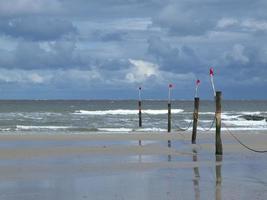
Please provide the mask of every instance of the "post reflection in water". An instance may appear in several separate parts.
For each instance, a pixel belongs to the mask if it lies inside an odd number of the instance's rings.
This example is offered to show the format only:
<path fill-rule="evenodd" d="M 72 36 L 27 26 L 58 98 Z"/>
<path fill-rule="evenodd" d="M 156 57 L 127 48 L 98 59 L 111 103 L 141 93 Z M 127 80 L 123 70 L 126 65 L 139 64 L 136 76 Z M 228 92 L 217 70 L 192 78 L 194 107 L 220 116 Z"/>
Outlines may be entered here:
<path fill-rule="evenodd" d="M 224 158 L 220 155 L 216 155 L 216 185 L 215 196 L 216 200 L 220 200 L 222 199 L 221 196 L 221 189 L 222 179 L 221 174 L 222 160 Z"/>
<path fill-rule="evenodd" d="M 171 155 L 168 155 L 168 162 L 171 162 L 172 160 L 172 159 Z"/>
<path fill-rule="evenodd" d="M 199 166 L 198 168 L 197 166 L 193 168 L 194 176 L 193 183 L 195 196 L 195 200 L 199 200 L 200 198 L 199 180 L 200 176 L 199 170 Z M 193 161 L 196 162 L 197 162 L 197 151 L 195 150 L 193 150 Z"/>

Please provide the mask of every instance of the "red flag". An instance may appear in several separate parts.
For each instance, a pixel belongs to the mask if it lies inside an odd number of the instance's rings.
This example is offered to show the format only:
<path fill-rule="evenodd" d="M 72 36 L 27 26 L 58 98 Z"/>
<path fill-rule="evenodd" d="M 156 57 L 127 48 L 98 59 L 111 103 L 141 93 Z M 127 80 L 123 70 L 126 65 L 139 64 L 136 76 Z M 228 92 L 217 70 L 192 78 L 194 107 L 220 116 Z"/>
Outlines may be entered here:
<path fill-rule="evenodd" d="M 196 81 L 196 85 L 199 85 L 200 84 L 200 80 L 199 79 Z"/>
<path fill-rule="evenodd" d="M 169 88 L 172 88 L 174 86 L 171 84 L 169 84 Z"/>
<path fill-rule="evenodd" d="M 214 76 L 214 70 L 211 66 L 210 71 L 210 76 Z"/>

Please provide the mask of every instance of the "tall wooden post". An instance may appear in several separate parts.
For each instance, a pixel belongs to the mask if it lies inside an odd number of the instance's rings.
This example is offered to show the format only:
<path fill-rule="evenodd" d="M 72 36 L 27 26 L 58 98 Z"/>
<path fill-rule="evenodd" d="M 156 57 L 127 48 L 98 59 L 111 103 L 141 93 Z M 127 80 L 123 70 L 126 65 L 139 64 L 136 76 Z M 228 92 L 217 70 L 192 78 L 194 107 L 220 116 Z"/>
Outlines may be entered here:
<path fill-rule="evenodd" d="M 221 99 L 222 93 L 219 91 L 217 91 L 216 94 L 216 111 L 215 115 L 216 123 L 216 137 L 215 139 L 216 143 L 215 148 L 216 146 L 216 155 L 222 155 L 223 153 L 222 143 L 221 138 Z"/>
<path fill-rule="evenodd" d="M 138 104 L 139 112 L 139 128 L 143 127 L 142 126 L 142 111 L 141 104 L 142 104 L 140 100 L 139 100 Z"/>
<path fill-rule="evenodd" d="M 194 102 L 194 107 L 193 120 L 193 124 L 192 137 L 192 141 L 191 139 L 192 144 L 196 144 L 197 127 L 198 122 L 198 118 L 199 104 L 199 98 L 197 97 L 195 97 Z"/>
<path fill-rule="evenodd" d="M 168 132 L 171 132 L 171 103 L 168 103 Z"/>
<path fill-rule="evenodd" d="M 168 133 L 172 132 L 171 131 L 171 90 L 173 86 L 172 84 L 169 84 L 169 88 L 168 99 Z M 171 142 L 172 141 L 168 140 L 168 147 L 171 147 Z"/>
<path fill-rule="evenodd" d="M 168 106 L 168 133 L 172 132 L 171 131 L 171 104 L 169 101 Z M 168 147 L 171 147 L 171 142 L 172 141 L 168 140 Z"/>
<path fill-rule="evenodd" d="M 143 127 L 142 126 L 142 109 L 141 94 L 141 89 L 143 88 L 139 87 L 139 97 L 138 106 L 139 114 L 138 112 L 139 118 L 139 128 Z M 139 140 L 139 146 L 141 146 L 141 140 Z"/>

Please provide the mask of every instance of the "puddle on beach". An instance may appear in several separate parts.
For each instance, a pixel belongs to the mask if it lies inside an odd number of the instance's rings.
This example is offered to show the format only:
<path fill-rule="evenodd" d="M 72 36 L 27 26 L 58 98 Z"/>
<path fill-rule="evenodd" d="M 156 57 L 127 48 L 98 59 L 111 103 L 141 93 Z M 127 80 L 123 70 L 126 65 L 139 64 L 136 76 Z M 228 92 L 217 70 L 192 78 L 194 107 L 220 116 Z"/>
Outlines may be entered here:
<path fill-rule="evenodd" d="M 50 156 L 29 158 L 25 158 L 1 159 L 0 166 L 0 199 L 11 200 L 26 200 L 37 199 L 41 200 L 62 199 L 66 200 L 93 199 L 112 199 L 116 200 L 129 199 L 151 199 L 155 200 L 168 199 L 198 200 L 203 199 L 214 199 L 218 200 L 227 199 L 240 199 L 245 200 L 256 199 L 263 200 L 267 195 L 267 164 L 265 155 L 251 154 L 227 154 L 223 157 L 217 157 L 212 153 L 202 149 L 187 147 L 182 143 L 172 143 L 171 149 L 189 153 L 184 155 L 176 155 L 163 153 L 162 155 L 136 154 L 106 154 Z M 164 141 L 159 145 L 165 145 Z M 149 143 L 142 145 L 154 145 Z"/>

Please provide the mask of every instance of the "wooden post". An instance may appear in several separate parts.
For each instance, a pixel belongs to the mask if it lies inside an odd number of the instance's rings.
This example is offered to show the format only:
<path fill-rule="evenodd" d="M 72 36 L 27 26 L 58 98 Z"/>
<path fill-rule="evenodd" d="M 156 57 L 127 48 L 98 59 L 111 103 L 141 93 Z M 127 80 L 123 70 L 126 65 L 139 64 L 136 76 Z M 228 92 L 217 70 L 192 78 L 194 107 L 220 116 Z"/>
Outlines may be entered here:
<path fill-rule="evenodd" d="M 172 84 L 169 84 L 168 93 L 168 133 L 172 132 L 171 131 L 171 90 L 173 86 Z M 168 140 L 168 147 L 171 147 L 171 142 L 172 141 Z"/>
<path fill-rule="evenodd" d="M 172 132 L 171 131 L 171 104 L 169 101 L 168 106 L 168 133 Z M 168 141 L 168 147 L 172 146 L 171 145 L 171 141 L 169 139 Z"/>
<path fill-rule="evenodd" d="M 215 139 L 216 143 L 215 148 L 216 146 L 216 155 L 222 155 L 223 153 L 222 143 L 221 138 L 221 99 L 222 93 L 219 91 L 217 91 L 216 94 L 216 111 L 215 115 L 216 123 L 216 137 Z"/>
<path fill-rule="evenodd" d="M 139 128 L 143 127 L 142 126 L 142 117 L 141 106 L 141 102 L 140 99 L 138 103 L 139 111 Z M 143 145 L 142 144 L 140 139 L 139 142 L 139 146 Z"/>
<path fill-rule="evenodd" d="M 141 89 L 143 88 L 139 87 L 139 99 L 138 103 L 139 117 L 139 128 L 143 127 L 142 126 L 142 109 L 141 104 L 142 106 L 141 97 Z M 139 146 L 141 146 L 141 140 L 139 140 Z"/>
<path fill-rule="evenodd" d="M 199 99 L 197 96 L 194 100 L 194 107 L 193 120 L 193 124 L 192 137 L 192 141 L 191 139 L 192 144 L 196 144 L 196 139 L 197 129 L 198 119 L 199 103 Z"/>
<path fill-rule="evenodd" d="M 142 116 L 141 105 L 141 101 L 138 102 L 139 112 L 139 128 L 143 127 L 142 126 Z"/>

